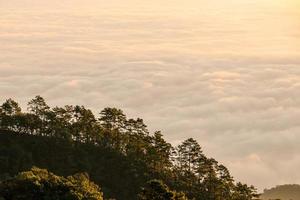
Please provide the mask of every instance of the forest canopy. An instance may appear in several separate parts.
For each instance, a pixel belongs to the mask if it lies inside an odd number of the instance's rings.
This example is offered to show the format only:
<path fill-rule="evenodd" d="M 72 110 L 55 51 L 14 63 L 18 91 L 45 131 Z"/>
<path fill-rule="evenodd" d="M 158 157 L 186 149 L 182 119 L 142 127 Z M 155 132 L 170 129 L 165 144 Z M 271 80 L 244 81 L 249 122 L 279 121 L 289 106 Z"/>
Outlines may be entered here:
<path fill-rule="evenodd" d="M 78 105 L 69 105 L 51 108 L 41 96 L 37 96 L 28 103 L 27 112 L 23 112 L 18 103 L 12 99 L 6 100 L 0 107 L 0 179 L 5 180 L 25 170 L 30 170 L 32 166 L 36 166 L 48 169 L 62 176 L 69 176 L 78 172 L 87 172 L 90 176 L 91 180 L 101 187 L 105 198 L 115 198 L 119 200 L 154 199 L 146 196 L 158 195 L 157 199 L 171 199 L 184 200 L 188 199 L 203 200 L 250 200 L 257 197 L 256 189 L 252 186 L 236 182 L 226 167 L 212 158 L 205 156 L 199 143 L 194 138 L 188 138 L 179 145 L 174 147 L 163 138 L 163 134 L 159 130 L 151 134 L 142 118 L 128 119 L 121 109 L 113 108 L 105 108 L 96 115 L 89 109 Z M 159 195 L 167 195 L 169 198 L 160 198 Z"/>
<path fill-rule="evenodd" d="M 68 200 L 103 200 L 103 196 L 100 190 L 99 186 L 90 181 L 87 174 L 77 174 L 70 176 L 66 178 L 55 175 L 51 173 L 44 169 L 34 167 L 29 171 L 23 172 L 11 179 L 4 181 L 0 183 L 0 197 L 6 199 L 29 200 L 39 199 L 40 200 L 55 200 L 59 199 Z"/>

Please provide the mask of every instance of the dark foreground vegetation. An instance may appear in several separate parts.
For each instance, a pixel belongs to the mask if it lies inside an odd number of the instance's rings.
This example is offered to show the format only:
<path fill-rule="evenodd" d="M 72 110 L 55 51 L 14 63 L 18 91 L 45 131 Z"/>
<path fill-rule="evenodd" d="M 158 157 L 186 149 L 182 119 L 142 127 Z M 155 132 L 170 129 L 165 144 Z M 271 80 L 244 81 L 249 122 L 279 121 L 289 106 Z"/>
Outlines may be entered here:
<path fill-rule="evenodd" d="M 37 168 L 33 168 L 29 171 L 23 172 L 11 179 L 4 181 L 0 184 L 0 194 L 2 199 L 11 199 L 26 200 L 30 199 L 39 200 L 37 199 L 54 200 L 60 199 L 67 200 L 103 200 L 103 196 L 100 190 L 99 186 L 91 182 L 86 174 L 77 174 L 70 176 L 66 178 L 54 175 L 54 174 L 42 169 Z"/>
<path fill-rule="evenodd" d="M 50 108 L 41 96 L 37 96 L 28 103 L 28 112 L 23 112 L 16 101 L 9 99 L 0 106 L 0 194 L 5 200 L 20 199 L 102 199 L 102 192 L 105 199 L 130 200 L 184 200 L 188 199 L 203 200 L 250 200 L 257 197 L 255 187 L 240 183 L 236 183 L 227 168 L 212 158 L 205 157 L 198 142 L 191 138 L 184 141 L 176 147 L 165 141 L 160 131 L 150 134 L 142 119 L 128 119 L 121 110 L 114 108 L 106 108 L 100 112 L 99 117 L 95 116 L 92 111 L 82 106 L 69 106 Z M 22 198 L 14 198 L 10 196 L 4 196 L 12 185 L 18 187 L 18 183 L 24 179 L 24 175 L 29 176 L 43 177 L 45 181 L 41 185 L 46 183 L 45 190 L 51 194 L 57 190 L 51 187 L 56 184 L 62 184 L 63 190 L 68 197 L 59 196 L 55 198 L 34 198 L 30 196 Z M 84 190 L 97 194 L 95 198 L 90 196 L 86 196 L 80 194 Z M 22 188 L 20 191 L 28 190 L 28 195 L 32 190 L 32 186 Z M 82 184 L 87 184 L 79 192 L 75 189 Z M 53 179 L 59 181 L 52 184 Z M 58 175 L 57 176 L 47 171 L 48 170 Z M 70 197 L 74 193 L 79 195 Z M 77 175 L 83 172 L 87 174 Z M 35 166 L 40 168 L 31 168 Z"/>

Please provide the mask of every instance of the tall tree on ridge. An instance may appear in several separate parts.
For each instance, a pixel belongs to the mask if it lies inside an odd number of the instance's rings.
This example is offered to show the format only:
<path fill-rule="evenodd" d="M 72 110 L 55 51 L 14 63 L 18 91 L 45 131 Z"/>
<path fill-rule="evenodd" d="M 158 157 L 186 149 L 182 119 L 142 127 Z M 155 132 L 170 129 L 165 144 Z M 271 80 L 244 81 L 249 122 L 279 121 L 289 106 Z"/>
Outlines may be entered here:
<path fill-rule="evenodd" d="M 153 170 L 158 172 L 161 173 L 172 166 L 171 158 L 172 150 L 172 145 L 164 140 L 162 133 L 160 131 L 156 131 L 152 137 L 151 135 L 151 147 L 149 151 L 150 156 L 150 160 L 149 162 L 152 166 Z"/>
<path fill-rule="evenodd" d="M 72 125 L 75 136 L 77 141 L 85 142 L 89 143 L 90 142 L 95 142 L 97 133 L 95 132 L 97 131 L 96 127 L 96 123 L 97 121 L 94 115 L 90 109 L 87 109 L 83 106 L 75 106 L 73 111 L 74 113 L 74 121 Z"/>
<path fill-rule="evenodd" d="M 106 108 L 100 112 L 100 116 L 101 115 L 99 119 L 100 122 L 103 127 L 110 130 L 115 129 L 119 129 L 117 130 L 121 131 L 125 128 L 126 118 L 126 117 L 122 110 L 115 108 Z"/>
<path fill-rule="evenodd" d="M 102 134 L 102 145 L 114 148 L 115 149 L 119 150 L 124 153 L 125 151 L 125 146 L 124 142 L 125 138 L 124 135 L 125 131 L 126 117 L 122 110 L 115 108 L 104 108 L 100 113 L 100 117 L 98 121 L 103 129 Z"/>
<path fill-rule="evenodd" d="M 186 140 L 182 142 L 183 143 L 178 146 L 178 156 L 177 158 L 179 162 L 180 167 L 183 173 L 187 172 L 190 173 L 195 173 L 197 170 L 197 165 L 203 156 L 202 150 L 200 145 L 199 145 L 197 141 L 192 138 L 190 138 Z"/>
<path fill-rule="evenodd" d="M 50 110 L 50 108 L 46 103 L 44 98 L 38 95 L 30 101 L 29 100 L 28 107 L 29 108 L 27 108 L 29 112 L 37 116 L 38 118 L 36 122 L 31 122 L 34 123 L 39 124 L 39 130 L 37 130 L 37 134 L 44 135 L 51 135 L 51 131 L 48 126 L 49 126 L 49 122 L 51 119 L 50 115 L 52 114 Z"/>
<path fill-rule="evenodd" d="M 20 127 L 20 118 L 15 116 L 20 116 L 21 114 L 21 108 L 20 108 L 18 103 L 10 98 L 9 98 L 2 104 L 0 108 L 1 108 L 0 119 L 0 124 L 3 130 L 4 129 L 14 131 L 18 131 Z"/>
<path fill-rule="evenodd" d="M 21 108 L 20 108 L 18 103 L 10 98 L 6 100 L 1 106 L 1 112 L 5 115 L 11 116 L 13 115 L 20 114 L 21 112 Z"/>

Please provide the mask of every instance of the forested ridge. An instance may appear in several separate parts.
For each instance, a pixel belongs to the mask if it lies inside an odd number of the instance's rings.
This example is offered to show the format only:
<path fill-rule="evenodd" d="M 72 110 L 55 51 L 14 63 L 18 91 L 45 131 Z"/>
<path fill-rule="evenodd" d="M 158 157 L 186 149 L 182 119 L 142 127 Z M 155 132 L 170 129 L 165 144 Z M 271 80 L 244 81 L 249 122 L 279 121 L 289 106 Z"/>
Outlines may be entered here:
<path fill-rule="evenodd" d="M 206 157 L 197 141 L 191 138 L 187 139 L 175 147 L 166 141 L 160 131 L 150 133 L 142 119 L 128 119 L 121 109 L 113 108 L 106 108 L 99 112 L 99 116 L 94 115 L 92 111 L 82 106 L 67 105 L 63 107 L 50 108 L 41 96 L 37 96 L 28 103 L 27 111 L 23 112 L 16 101 L 9 99 L 0 106 L 0 181 L 0 198 L 7 190 L 7 185 L 11 185 L 10 181 L 15 180 L 20 181 L 16 177 L 20 176 L 20 172 L 32 174 L 33 166 L 45 169 L 57 174 L 56 178 L 63 183 L 68 182 L 69 178 L 57 178 L 59 176 L 67 177 L 83 172 L 87 173 L 91 181 L 95 182 L 100 187 L 105 199 L 130 200 L 165 199 L 176 200 L 250 200 L 257 197 L 256 190 L 253 186 L 235 182 L 227 168 L 212 158 Z M 47 174 L 44 170 L 34 170 L 38 173 Z M 73 185 L 70 190 L 69 183 L 66 191 L 73 191 Z M 22 172 L 30 170 L 32 172 Z M 9 200 L 8 196 L 5 200 Z"/>
<path fill-rule="evenodd" d="M 273 188 L 269 189 L 265 189 L 261 197 L 261 199 L 266 200 L 271 200 L 269 199 L 276 200 L 274 199 L 287 200 L 300 200 L 300 185 L 294 184 L 288 184 L 284 185 L 279 185 Z"/>

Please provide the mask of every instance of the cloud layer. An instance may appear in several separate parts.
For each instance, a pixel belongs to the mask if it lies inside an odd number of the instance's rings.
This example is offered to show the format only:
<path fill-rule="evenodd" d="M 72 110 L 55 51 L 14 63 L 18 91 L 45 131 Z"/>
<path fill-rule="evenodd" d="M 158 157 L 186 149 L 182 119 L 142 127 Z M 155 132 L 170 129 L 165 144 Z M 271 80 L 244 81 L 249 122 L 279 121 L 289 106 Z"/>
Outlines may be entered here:
<path fill-rule="evenodd" d="M 25 106 L 28 100 L 38 94 L 44 96 L 51 105 L 80 104 L 88 106 L 96 112 L 107 106 L 121 107 L 130 117 L 143 117 L 151 130 L 162 130 L 168 140 L 175 144 L 188 137 L 194 137 L 200 142 L 207 154 L 216 158 L 227 165 L 237 179 L 255 185 L 260 189 L 283 183 L 300 183 L 300 176 L 297 172 L 300 165 L 300 133 L 300 48 L 299 7 L 294 0 L 276 0 L 271 3 L 267 0 L 244 1 L 232 0 L 222 3 L 218 1 L 192 1 L 187 5 L 178 0 L 161 2 L 157 1 L 145 2 L 130 0 L 126 4 L 116 0 L 110 2 L 90 0 L 84 1 L 58 1 L 12 0 L 8 2 L 0 0 L 0 100 L 13 97 Z"/>

